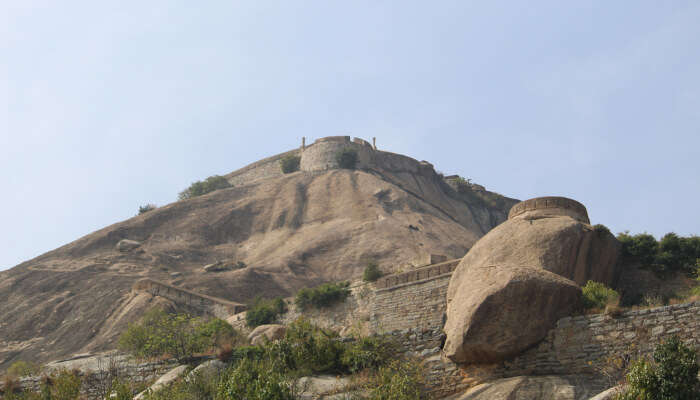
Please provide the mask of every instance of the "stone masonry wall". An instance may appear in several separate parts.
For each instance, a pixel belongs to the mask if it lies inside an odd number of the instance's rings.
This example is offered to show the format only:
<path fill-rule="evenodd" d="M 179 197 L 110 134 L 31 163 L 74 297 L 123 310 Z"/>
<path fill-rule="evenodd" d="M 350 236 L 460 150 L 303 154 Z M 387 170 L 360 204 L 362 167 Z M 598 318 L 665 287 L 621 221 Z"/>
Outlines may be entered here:
<path fill-rule="evenodd" d="M 370 305 L 370 324 L 374 332 L 390 335 L 402 345 L 402 352 L 418 358 L 423 363 L 428 390 L 437 396 L 454 393 L 488 380 L 524 375 L 581 375 L 598 384 L 601 390 L 611 384 L 610 377 L 621 372 L 629 361 L 652 353 L 656 345 L 662 340 L 676 334 L 687 344 L 700 348 L 700 302 L 624 312 L 615 317 L 603 314 L 574 316 L 561 319 L 539 344 L 509 361 L 487 365 L 458 365 L 441 356 L 441 347 L 444 342 L 443 321 L 446 304 L 446 292 L 454 265 L 447 273 L 435 273 L 446 265 L 456 264 L 454 260 L 401 274 L 385 277 L 378 281 Z"/>
<path fill-rule="evenodd" d="M 154 296 L 160 296 L 170 300 L 180 305 L 193 308 L 205 313 L 222 319 L 226 319 L 231 315 L 245 311 L 245 305 L 197 293 L 181 288 L 176 287 L 150 279 L 143 279 L 136 282 L 133 287 L 134 291 L 149 293 Z"/>
<path fill-rule="evenodd" d="M 256 180 L 284 175 L 283 174 L 279 163 L 282 158 L 289 155 L 300 154 L 300 149 L 295 149 L 269 157 L 248 165 L 240 169 L 230 173 L 225 176 L 233 186 L 239 186 L 247 184 Z"/>

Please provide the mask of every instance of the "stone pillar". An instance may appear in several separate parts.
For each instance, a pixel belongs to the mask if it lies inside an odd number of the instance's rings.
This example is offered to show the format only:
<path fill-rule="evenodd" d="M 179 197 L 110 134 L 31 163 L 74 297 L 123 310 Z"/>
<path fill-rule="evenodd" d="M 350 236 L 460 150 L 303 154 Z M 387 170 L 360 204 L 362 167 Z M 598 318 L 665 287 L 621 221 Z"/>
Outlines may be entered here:
<path fill-rule="evenodd" d="M 375 150 L 377 149 L 376 144 L 376 137 L 374 137 L 372 138 L 373 142 L 373 149 Z"/>
<path fill-rule="evenodd" d="M 303 137 L 302 138 L 302 147 L 301 145 L 302 152 L 305 148 L 305 139 L 307 138 Z"/>

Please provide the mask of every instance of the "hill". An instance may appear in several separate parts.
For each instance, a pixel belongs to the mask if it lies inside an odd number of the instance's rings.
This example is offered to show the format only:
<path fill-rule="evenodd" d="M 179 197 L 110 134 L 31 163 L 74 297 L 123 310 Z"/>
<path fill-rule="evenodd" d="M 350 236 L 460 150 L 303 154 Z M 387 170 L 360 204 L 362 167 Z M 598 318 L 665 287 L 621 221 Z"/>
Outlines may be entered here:
<path fill-rule="evenodd" d="M 461 257 L 481 236 L 506 219 L 509 208 L 517 202 L 473 185 L 439 175 L 429 163 L 378 150 L 362 140 L 351 141 L 346 137 L 321 138 L 312 145 L 265 159 L 227 175 L 234 187 L 167 205 L 115 224 L 0 273 L 0 370 L 19 358 L 42 362 L 74 354 L 111 348 L 122 329 L 159 299 L 130 290 L 139 279 L 148 278 L 243 304 L 258 295 L 266 297 L 289 295 L 301 288 L 324 282 L 359 278 L 368 261 L 373 260 L 388 272 L 419 265 L 428 254 L 440 254 L 452 258 Z M 356 169 L 339 169 L 334 156 L 342 149 L 354 149 L 358 159 Z M 278 160 L 289 154 L 300 156 L 300 171 L 283 175 Z M 246 264 L 243 268 L 208 273 L 202 266 L 218 262 L 224 265 Z M 117 245 L 125 239 L 139 243 L 124 247 Z"/>

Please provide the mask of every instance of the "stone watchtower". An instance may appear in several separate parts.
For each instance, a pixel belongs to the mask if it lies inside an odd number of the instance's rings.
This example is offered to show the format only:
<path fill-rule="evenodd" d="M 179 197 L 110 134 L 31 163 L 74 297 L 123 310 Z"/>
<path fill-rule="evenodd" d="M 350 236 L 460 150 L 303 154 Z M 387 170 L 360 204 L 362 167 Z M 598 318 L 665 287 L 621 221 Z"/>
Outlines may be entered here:
<path fill-rule="evenodd" d="M 300 166 L 300 170 L 305 171 L 320 171 L 339 168 L 336 158 L 337 153 L 346 148 L 353 148 L 357 153 L 358 157 L 357 164 L 357 168 L 367 168 L 371 166 L 373 162 L 373 157 L 375 150 L 371 144 L 364 140 L 359 138 L 355 138 L 351 140 L 350 136 L 331 136 L 318 139 L 311 145 L 307 146 L 303 145 L 301 155 Z"/>

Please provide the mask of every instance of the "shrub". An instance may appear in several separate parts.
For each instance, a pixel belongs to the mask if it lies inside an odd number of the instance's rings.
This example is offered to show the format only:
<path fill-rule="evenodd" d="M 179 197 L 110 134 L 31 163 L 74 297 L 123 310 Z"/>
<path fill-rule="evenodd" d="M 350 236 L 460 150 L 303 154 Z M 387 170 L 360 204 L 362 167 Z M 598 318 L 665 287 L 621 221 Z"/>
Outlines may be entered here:
<path fill-rule="evenodd" d="M 350 147 L 346 147 L 338 152 L 336 155 L 336 160 L 340 168 L 349 169 L 355 169 L 357 163 L 358 157 L 357 152 L 354 148 Z"/>
<path fill-rule="evenodd" d="M 339 341 L 336 333 L 313 325 L 308 321 L 301 318 L 289 325 L 284 339 L 270 345 L 267 349 L 270 357 L 276 360 L 278 364 L 284 366 L 287 370 L 295 371 L 298 376 L 321 373 L 337 373 L 345 370 L 341 360 L 345 344 Z"/>
<path fill-rule="evenodd" d="M 593 226 L 594 231 L 600 236 L 606 235 L 611 233 L 608 227 L 602 224 L 597 224 Z"/>
<path fill-rule="evenodd" d="M 295 303 L 300 309 L 305 310 L 313 306 L 313 307 L 320 308 L 327 307 L 335 303 L 345 300 L 350 293 L 349 286 L 349 282 L 342 282 L 338 283 L 326 283 L 314 288 L 305 288 L 300 290 L 295 297 Z"/>
<path fill-rule="evenodd" d="M 582 289 L 583 295 L 583 304 L 585 309 L 604 309 L 607 305 L 616 306 L 619 301 L 619 294 L 614 290 L 601 283 L 592 281 L 588 281 Z"/>
<path fill-rule="evenodd" d="M 381 368 L 378 373 L 376 387 L 371 391 L 370 400 L 419 400 L 422 380 L 420 367 L 414 363 L 404 361 L 394 360 L 386 366 Z"/>
<path fill-rule="evenodd" d="M 225 338 L 233 340 L 238 334 L 224 321 L 213 319 L 208 322 L 185 314 L 170 314 L 156 308 L 146 313 L 140 322 L 129 325 L 119 338 L 119 348 L 141 357 L 154 357 L 168 354 L 180 360 L 189 358 L 195 354 L 214 348 L 221 341 Z"/>
<path fill-rule="evenodd" d="M 209 176 L 205 181 L 197 181 L 193 183 L 186 189 L 179 193 L 178 198 L 180 200 L 188 199 L 200 196 L 217 190 L 231 187 L 231 185 L 226 178 L 218 175 Z"/>
<path fill-rule="evenodd" d="M 384 275 L 375 262 L 369 262 L 364 270 L 363 275 L 363 280 L 366 282 L 374 282 Z"/>
<path fill-rule="evenodd" d="M 7 375 L 15 377 L 22 377 L 34 375 L 38 374 L 41 370 L 40 365 L 34 363 L 28 362 L 22 360 L 18 360 L 10 365 L 6 371 Z"/>
<path fill-rule="evenodd" d="M 42 393 L 42 398 L 47 398 L 53 400 L 77 400 L 80 393 L 81 383 L 81 378 L 76 371 L 60 370 L 45 379 L 41 389 Z"/>
<path fill-rule="evenodd" d="M 157 208 L 158 207 L 154 204 L 149 203 L 149 204 L 144 205 L 139 207 L 138 212 L 139 215 L 153 210 Z"/>
<path fill-rule="evenodd" d="M 277 298 L 270 300 L 264 300 L 257 296 L 246 313 L 246 325 L 251 328 L 252 328 L 262 325 L 274 323 L 277 319 L 278 316 L 284 314 L 287 310 L 286 304 L 282 298 Z"/>
<path fill-rule="evenodd" d="M 649 400 L 664 399 L 690 400 L 700 398 L 700 382 L 697 377 L 699 368 L 696 351 L 682 343 L 678 337 L 674 336 L 656 347 L 653 357 L 653 362 L 638 360 L 633 363 L 626 377 L 628 385 L 626 391 L 616 397 L 619 400 L 651 399 Z"/>
<path fill-rule="evenodd" d="M 283 173 L 286 174 L 298 171 L 300 166 L 300 156 L 296 155 L 287 155 L 280 160 L 280 166 Z"/>
<path fill-rule="evenodd" d="M 349 372 L 354 373 L 365 369 L 376 370 L 387 363 L 393 356 L 396 352 L 396 344 L 381 336 L 373 336 L 361 338 L 346 346 L 341 359 L 343 365 Z"/>
<path fill-rule="evenodd" d="M 269 361 L 255 361 L 244 359 L 228 374 L 222 380 L 218 387 L 217 392 L 216 399 L 275 400 L 294 400 L 293 387 L 293 383 Z"/>

